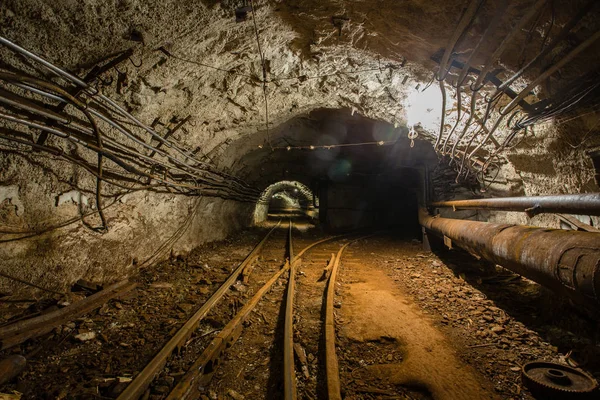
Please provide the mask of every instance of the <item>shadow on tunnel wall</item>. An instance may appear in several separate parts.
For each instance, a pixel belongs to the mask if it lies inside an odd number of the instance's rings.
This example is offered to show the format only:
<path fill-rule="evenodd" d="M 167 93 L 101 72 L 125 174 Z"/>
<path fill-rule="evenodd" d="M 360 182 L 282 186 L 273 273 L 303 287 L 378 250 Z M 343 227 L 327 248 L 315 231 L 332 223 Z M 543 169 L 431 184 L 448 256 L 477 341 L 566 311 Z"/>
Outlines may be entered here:
<path fill-rule="evenodd" d="M 512 318 L 524 324 L 527 328 L 540 334 L 547 342 L 556 347 L 561 354 L 572 352 L 572 358 L 589 372 L 596 374 L 600 373 L 600 349 L 596 344 L 600 342 L 600 310 L 590 308 L 584 305 L 577 304 L 511 271 L 475 258 L 465 251 L 458 249 L 450 250 L 444 246 L 442 240 L 433 235 L 429 235 L 432 251 L 452 270 L 456 277 L 460 277 L 483 293 Z"/>

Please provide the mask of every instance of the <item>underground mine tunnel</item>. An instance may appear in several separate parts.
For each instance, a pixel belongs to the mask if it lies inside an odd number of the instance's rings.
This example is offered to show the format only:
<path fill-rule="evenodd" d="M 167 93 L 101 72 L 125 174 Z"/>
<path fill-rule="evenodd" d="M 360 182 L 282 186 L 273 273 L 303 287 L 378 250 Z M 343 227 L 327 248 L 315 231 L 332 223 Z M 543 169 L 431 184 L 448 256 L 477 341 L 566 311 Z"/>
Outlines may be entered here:
<path fill-rule="evenodd" d="M 593 0 L 316 1 L 312 0 L 80 1 L 3 0 L 0 4 L 0 399 L 597 399 L 600 374 L 600 140 L 599 131 L 600 2 Z"/>

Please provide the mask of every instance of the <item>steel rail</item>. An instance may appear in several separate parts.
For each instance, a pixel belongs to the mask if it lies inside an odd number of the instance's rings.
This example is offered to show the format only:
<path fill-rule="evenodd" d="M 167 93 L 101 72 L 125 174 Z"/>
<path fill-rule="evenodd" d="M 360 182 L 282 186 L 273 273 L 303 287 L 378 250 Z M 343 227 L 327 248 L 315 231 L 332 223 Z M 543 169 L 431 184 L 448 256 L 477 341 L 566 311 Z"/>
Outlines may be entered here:
<path fill-rule="evenodd" d="M 250 261 L 258 254 L 270 236 L 279 225 L 278 222 L 256 246 L 244 260 L 231 274 L 225 281 L 211 296 L 188 320 L 136 377 L 119 396 L 118 399 L 122 400 L 139 398 L 143 394 L 157 374 L 161 371 L 170 356 L 176 348 L 181 347 L 196 329 L 199 323 L 220 300 Z"/>
<path fill-rule="evenodd" d="M 471 253 L 526 277 L 560 294 L 568 297 L 585 306 L 596 308 L 600 307 L 600 234 L 570 230 L 554 229 L 443 218 L 429 215 L 425 209 L 419 209 L 419 223 L 431 232 L 441 236 Z"/>
<path fill-rule="evenodd" d="M 288 259 L 283 267 L 272 276 L 241 309 L 236 315 L 209 344 L 183 377 L 167 396 L 166 400 L 181 400 L 191 398 L 196 398 L 197 386 L 208 383 L 226 349 L 232 346 L 242 333 L 243 327 L 242 325 L 262 298 L 271 288 L 276 281 L 280 278 L 282 274 L 289 270 L 290 263 Z"/>
<path fill-rule="evenodd" d="M 270 289 L 273 285 L 284 273 L 290 269 L 290 263 L 288 259 L 282 268 L 276 272 L 242 308 L 236 315 L 211 342 L 197 359 L 179 382 L 172 390 L 167 398 L 168 400 L 189 399 L 197 398 L 197 386 L 208 384 L 226 351 L 232 346 L 242 333 L 244 322 L 258 303 Z M 341 238 L 348 235 L 339 235 L 317 241 L 304 248 L 295 258 L 296 260 L 312 248 L 323 243 Z"/>
<path fill-rule="evenodd" d="M 72 305 L 37 317 L 19 321 L 0 328 L 0 349 L 4 350 L 19 344 L 29 339 L 42 335 L 51 331 L 56 327 L 69 321 L 76 317 L 83 315 L 99 307 L 110 299 L 118 295 L 135 288 L 138 284 L 123 280 L 109 286 L 103 290 L 72 304 Z"/>
<path fill-rule="evenodd" d="M 586 193 L 582 194 L 556 195 L 521 197 L 491 198 L 434 202 L 430 204 L 430 207 L 443 208 L 452 208 L 455 210 L 478 209 L 505 211 L 520 211 L 532 216 L 542 213 L 558 213 L 600 216 L 600 193 Z"/>
<path fill-rule="evenodd" d="M 373 236 L 376 234 L 371 234 L 353 240 L 342 246 L 334 258 L 327 285 L 326 294 L 326 307 L 324 327 L 325 347 L 325 355 L 326 377 L 328 400 L 341 400 L 341 386 L 339 376 L 339 366 L 336 354 L 335 341 L 334 297 L 335 295 L 335 285 L 340 262 L 344 252 L 349 245 L 357 241 Z"/>
<path fill-rule="evenodd" d="M 336 354 L 335 345 L 335 330 L 334 307 L 335 285 L 336 277 L 341 257 L 345 249 L 350 244 L 348 243 L 342 247 L 334 257 L 333 264 L 329 277 L 326 292 L 326 307 L 324 333 L 325 339 L 325 356 L 326 378 L 326 383 L 328 399 L 333 400 L 341 400 L 341 386 L 339 376 L 339 366 Z"/>
<path fill-rule="evenodd" d="M 296 381 L 294 360 L 293 337 L 293 307 L 295 291 L 295 275 L 296 271 L 295 264 L 296 260 L 293 255 L 292 232 L 292 222 L 290 219 L 288 236 L 289 246 L 289 256 L 290 262 L 289 277 L 286 298 L 284 329 L 283 365 L 284 379 L 284 400 L 297 400 Z"/>

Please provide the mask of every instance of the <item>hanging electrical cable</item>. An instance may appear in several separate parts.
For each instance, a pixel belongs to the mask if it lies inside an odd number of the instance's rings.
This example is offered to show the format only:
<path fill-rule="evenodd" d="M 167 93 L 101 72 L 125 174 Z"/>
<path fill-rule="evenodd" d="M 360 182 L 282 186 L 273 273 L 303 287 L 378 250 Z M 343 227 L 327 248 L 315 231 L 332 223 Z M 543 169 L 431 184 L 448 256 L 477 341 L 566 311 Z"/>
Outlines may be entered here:
<path fill-rule="evenodd" d="M 262 87 L 264 100 L 265 116 L 265 126 L 267 142 L 272 151 L 273 147 L 271 143 L 269 129 L 269 113 L 268 106 L 267 83 L 267 74 L 266 65 L 263 52 L 261 46 L 258 28 L 256 20 L 257 20 L 257 15 L 253 0 L 250 0 L 251 7 L 253 12 L 253 25 L 257 43 L 258 51 L 260 57 L 262 70 Z"/>
<path fill-rule="evenodd" d="M 15 152 L 30 149 L 47 153 L 83 168 L 96 178 L 96 207 L 101 226 L 92 228 L 102 233 L 108 229 L 102 203 L 104 182 L 113 187 L 129 190 L 165 190 L 188 195 L 214 196 L 243 201 L 254 201 L 260 193 L 240 179 L 218 170 L 211 164 L 195 159 L 192 153 L 171 140 L 160 136 L 151 128 L 143 124 L 113 101 L 99 92 L 95 87 L 68 73 L 0 36 L 0 43 L 36 62 L 76 87 L 77 97 L 73 95 L 72 87 L 64 87 L 52 81 L 17 73 L 0 70 L 0 102 L 8 112 L 0 111 L 0 118 L 15 125 L 1 134 L 0 140 L 10 144 Z M 12 127 L 34 128 L 57 139 L 54 146 L 33 143 L 31 137 Z M 67 142 L 90 152 L 68 154 L 62 147 Z M 88 159 L 93 153 L 97 158 L 95 166 Z M 147 184 L 140 184 L 139 179 L 147 180 Z M 84 214 L 81 220 L 88 226 Z M 157 141 L 157 145 L 148 144 L 153 140 Z"/>

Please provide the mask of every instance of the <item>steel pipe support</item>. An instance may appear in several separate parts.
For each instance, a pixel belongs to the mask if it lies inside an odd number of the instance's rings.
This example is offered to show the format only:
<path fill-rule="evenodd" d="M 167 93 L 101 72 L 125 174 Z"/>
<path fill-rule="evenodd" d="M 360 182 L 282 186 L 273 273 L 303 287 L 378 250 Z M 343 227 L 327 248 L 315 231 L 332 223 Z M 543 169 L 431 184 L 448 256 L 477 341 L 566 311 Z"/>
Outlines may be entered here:
<path fill-rule="evenodd" d="M 557 195 L 549 196 L 513 197 L 463 200 L 436 202 L 430 204 L 430 207 L 442 208 L 447 207 L 451 207 L 456 210 L 461 209 L 480 209 L 504 211 L 517 211 L 526 212 L 530 217 L 542 213 L 559 213 L 583 215 L 591 215 L 600 216 L 600 193 L 588 193 L 584 194 Z"/>
<path fill-rule="evenodd" d="M 447 244 L 448 238 L 453 245 L 457 245 L 475 255 L 513 271 L 578 302 L 600 308 L 600 234 L 596 233 L 525 226 L 450 219 L 431 216 L 422 208 L 419 212 L 419 223 L 428 230 L 443 237 Z"/>

